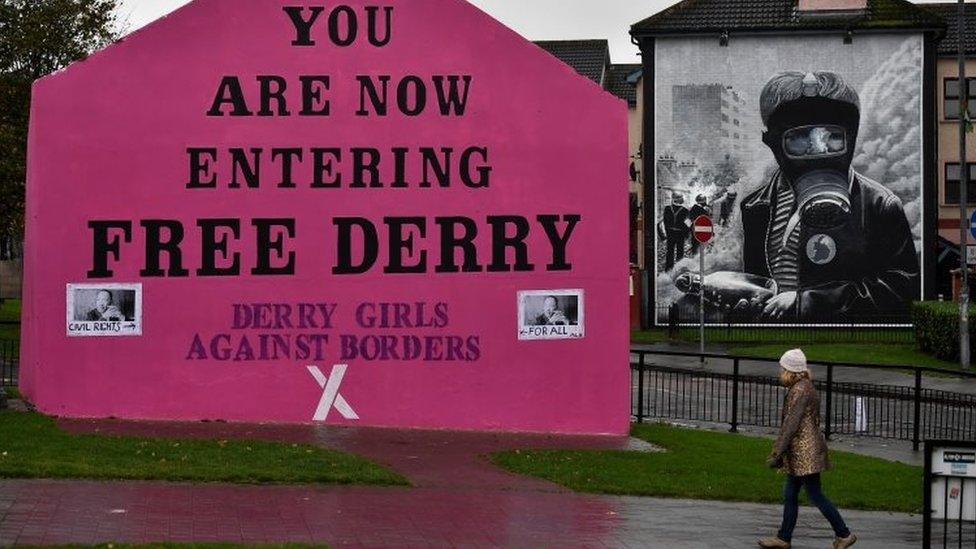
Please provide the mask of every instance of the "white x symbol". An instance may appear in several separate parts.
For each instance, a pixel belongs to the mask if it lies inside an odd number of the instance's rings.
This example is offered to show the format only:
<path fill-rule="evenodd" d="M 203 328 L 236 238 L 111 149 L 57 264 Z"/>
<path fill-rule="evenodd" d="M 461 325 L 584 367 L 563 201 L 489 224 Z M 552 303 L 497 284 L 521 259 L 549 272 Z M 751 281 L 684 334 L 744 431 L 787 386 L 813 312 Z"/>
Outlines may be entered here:
<path fill-rule="evenodd" d="M 356 420 L 360 418 L 348 403 L 338 391 L 347 368 L 345 364 L 334 365 L 328 378 L 314 365 L 307 366 L 308 370 L 322 389 L 323 393 L 312 421 L 325 421 L 333 407 L 346 419 Z"/>

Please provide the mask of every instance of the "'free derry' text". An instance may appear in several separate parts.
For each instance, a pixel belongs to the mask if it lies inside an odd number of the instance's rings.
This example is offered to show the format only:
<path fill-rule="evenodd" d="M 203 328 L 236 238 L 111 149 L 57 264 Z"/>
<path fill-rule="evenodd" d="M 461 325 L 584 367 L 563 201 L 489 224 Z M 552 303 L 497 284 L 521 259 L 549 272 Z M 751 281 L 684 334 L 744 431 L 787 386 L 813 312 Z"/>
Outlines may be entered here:
<path fill-rule="evenodd" d="M 457 186 L 474 192 L 491 192 L 493 171 L 489 147 L 477 144 L 462 146 L 435 146 L 429 143 L 383 149 L 364 144 L 336 147 L 323 142 L 298 146 L 254 147 L 245 145 L 220 148 L 201 145 L 186 147 L 187 180 L 181 184 L 201 200 L 216 193 L 288 193 L 300 188 L 317 192 L 362 193 L 366 202 L 370 193 L 411 189 L 424 193 Z M 532 271 L 539 267 L 549 271 L 570 271 L 569 244 L 582 216 L 573 213 L 543 212 L 530 216 L 497 213 L 480 218 L 446 215 L 431 217 L 382 217 L 382 222 L 361 217 L 332 217 L 332 234 L 324 235 L 336 248 L 334 275 L 355 275 L 380 269 L 387 274 Z M 288 78 L 276 74 L 224 75 L 216 80 L 212 103 L 201 108 L 201 115 L 215 119 L 307 117 L 327 120 L 341 110 L 359 119 L 462 119 L 477 100 L 476 83 L 471 74 L 362 74 L 338 80 L 327 74 L 306 74 Z M 141 277 L 236 277 L 246 271 L 255 276 L 293 276 L 300 264 L 295 242 L 303 233 L 295 218 L 224 218 L 198 219 L 189 227 L 179 220 L 162 217 L 138 220 L 92 220 L 87 223 L 93 239 L 93 261 L 87 276 L 91 279 L 113 278 L 112 264 L 138 248 L 143 254 Z M 331 48 L 337 52 L 351 46 L 390 48 L 396 46 L 396 13 L 393 6 L 304 6 L 285 6 L 277 15 L 288 28 L 293 48 Z M 532 233 L 544 233 L 548 245 L 542 250 L 528 250 Z M 351 86 L 341 97 L 356 97 L 352 105 L 335 104 L 331 92 Z M 197 262 L 184 261 L 183 246 L 203 250 Z M 480 263 L 477 250 L 490 245 L 492 260 Z M 250 248 L 253 265 L 241 266 L 242 252 Z M 388 251 L 386 264 L 377 265 L 381 245 Z M 132 244 L 135 231 L 142 231 L 145 245 Z M 196 239 L 200 246 L 186 244 L 188 239 Z"/>

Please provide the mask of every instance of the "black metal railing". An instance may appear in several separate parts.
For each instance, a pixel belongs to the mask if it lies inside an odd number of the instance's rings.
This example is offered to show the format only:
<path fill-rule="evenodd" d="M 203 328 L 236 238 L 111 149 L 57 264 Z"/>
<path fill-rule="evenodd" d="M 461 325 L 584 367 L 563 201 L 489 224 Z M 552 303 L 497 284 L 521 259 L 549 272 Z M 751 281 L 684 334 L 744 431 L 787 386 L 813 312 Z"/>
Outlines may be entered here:
<path fill-rule="evenodd" d="M 870 365 L 811 361 L 821 401 L 822 423 L 827 438 L 834 434 L 857 435 L 913 441 L 916 451 L 922 440 L 933 438 L 965 440 L 976 440 L 976 373 L 961 372 L 923 367 Z M 775 428 L 780 425 L 783 399 L 786 392 L 775 375 L 778 371 L 777 361 L 769 359 L 669 351 L 631 350 L 632 387 L 632 414 L 637 423 L 649 418 L 671 419 L 730 424 L 731 431 L 737 431 L 740 425 Z M 901 384 L 885 384 L 836 379 L 836 374 L 843 371 L 849 379 L 869 370 L 902 371 Z M 950 378 L 971 380 L 973 393 L 946 390 L 924 385 L 935 385 Z M 742 369 L 747 364 L 754 369 L 767 369 L 771 375 L 745 374 Z M 702 357 L 713 363 L 707 370 L 698 366 Z"/>
<path fill-rule="evenodd" d="M 768 319 L 761 316 L 717 311 L 708 311 L 705 317 L 707 339 L 742 342 L 767 342 L 771 340 L 801 343 L 832 342 L 866 342 L 911 343 L 915 341 L 910 314 L 859 314 L 833 315 L 820 318 L 804 318 L 802 323 L 792 319 Z M 661 306 L 656 307 L 655 325 L 667 329 L 669 337 L 673 339 L 694 339 L 698 337 L 700 314 L 696 307 L 683 304 L 679 305 Z"/>
<path fill-rule="evenodd" d="M 976 546 L 976 474 L 976 441 L 971 440 L 926 440 L 925 445 L 923 496 L 923 547 L 959 548 Z"/>
<path fill-rule="evenodd" d="M 5 387 L 17 387 L 19 384 L 19 365 L 20 351 L 19 340 L 11 339 L 0 339 L 0 391 Z"/>

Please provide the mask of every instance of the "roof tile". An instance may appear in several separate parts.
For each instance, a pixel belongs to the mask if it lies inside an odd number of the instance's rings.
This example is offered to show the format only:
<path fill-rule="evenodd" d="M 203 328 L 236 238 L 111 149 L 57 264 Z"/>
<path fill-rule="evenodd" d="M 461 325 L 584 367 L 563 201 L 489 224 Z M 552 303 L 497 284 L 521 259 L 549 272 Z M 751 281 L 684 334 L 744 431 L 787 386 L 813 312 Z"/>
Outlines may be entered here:
<path fill-rule="evenodd" d="M 919 6 L 942 18 L 946 23 L 946 35 L 937 46 L 937 53 L 941 56 L 956 56 L 958 48 L 958 25 L 957 21 L 958 3 L 954 2 L 919 4 Z M 965 19 L 966 30 L 965 50 L 969 54 L 976 54 L 976 6 L 968 2 L 965 6 Z"/>
<path fill-rule="evenodd" d="M 610 66 L 607 85 L 608 91 L 619 98 L 627 101 L 630 106 L 635 106 L 637 102 L 637 93 L 636 80 L 630 78 L 642 70 L 641 64 L 615 64 Z"/>
<path fill-rule="evenodd" d="M 821 29 L 853 30 L 862 29 L 937 29 L 944 27 L 944 22 L 932 13 L 904 0 L 868 0 L 866 10 L 847 12 L 826 12 L 822 15 L 802 14 L 797 10 L 797 0 L 684 0 L 632 26 L 631 33 L 636 36 L 692 32 L 755 31 Z"/>
<path fill-rule="evenodd" d="M 605 86 L 605 71 L 610 62 L 609 51 L 609 44 L 607 40 L 560 40 L 558 41 L 536 41 L 535 44 L 561 60 L 573 68 L 580 74 L 602 86 Z"/>

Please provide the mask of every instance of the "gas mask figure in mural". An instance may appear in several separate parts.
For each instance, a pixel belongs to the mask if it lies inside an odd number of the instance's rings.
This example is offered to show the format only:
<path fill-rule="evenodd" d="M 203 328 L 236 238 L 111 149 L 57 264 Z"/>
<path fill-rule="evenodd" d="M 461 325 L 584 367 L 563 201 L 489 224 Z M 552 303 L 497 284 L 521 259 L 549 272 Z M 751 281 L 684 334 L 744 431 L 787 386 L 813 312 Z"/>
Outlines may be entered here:
<path fill-rule="evenodd" d="M 745 272 L 774 279 L 779 293 L 761 304 L 741 304 L 766 319 L 799 320 L 821 322 L 836 320 L 838 316 L 902 312 L 910 301 L 917 298 L 919 289 L 919 266 L 911 230 L 899 198 L 882 185 L 851 170 L 860 123 L 860 105 L 858 93 L 833 72 L 783 72 L 773 77 L 762 90 L 760 101 L 761 116 L 766 129 L 762 139 L 775 156 L 779 169 L 764 186 L 744 198 L 741 205 Z"/>

